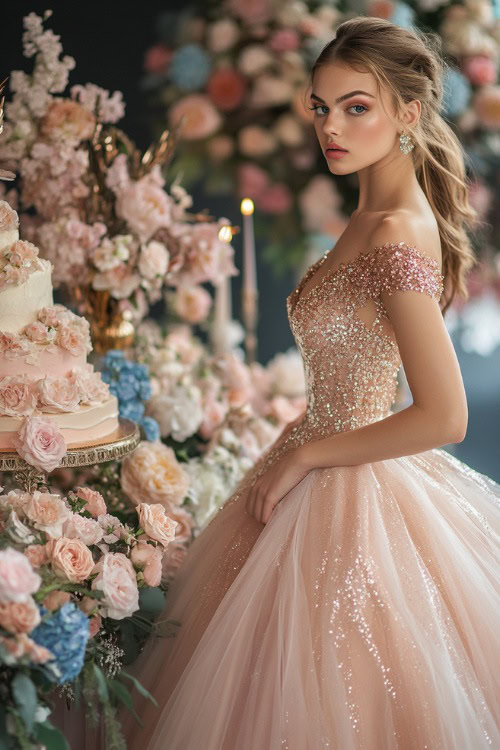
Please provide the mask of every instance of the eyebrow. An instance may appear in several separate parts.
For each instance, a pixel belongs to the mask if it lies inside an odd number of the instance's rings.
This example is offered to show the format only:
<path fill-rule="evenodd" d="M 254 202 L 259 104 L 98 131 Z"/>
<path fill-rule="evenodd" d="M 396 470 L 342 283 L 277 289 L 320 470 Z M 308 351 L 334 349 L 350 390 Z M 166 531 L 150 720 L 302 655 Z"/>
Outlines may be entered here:
<path fill-rule="evenodd" d="M 352 96 L 361 94 L 372 98 L 376 98 L 367 92 L 359 90 L 354 91 L 350 92 L 339 97 L 335 100 L 336 105 L 337 104 L 352 97 Z M 326 102 L 318 96 L 312 93 L 311 98 L 316 100 L 326 105 Z"/>

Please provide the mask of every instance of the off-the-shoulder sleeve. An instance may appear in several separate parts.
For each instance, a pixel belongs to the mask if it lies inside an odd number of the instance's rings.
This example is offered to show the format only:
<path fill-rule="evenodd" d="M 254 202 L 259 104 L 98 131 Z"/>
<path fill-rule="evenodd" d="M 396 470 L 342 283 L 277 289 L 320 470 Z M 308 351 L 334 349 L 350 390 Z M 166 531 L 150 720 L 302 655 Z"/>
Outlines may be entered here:
<path fill-rule="evenodd" d="M 439 300 L 443 291 L 444 276 L 440 273 L 438 261 L 405 242 L 398 243 L 387 243 L 372 250 L 365 254 L 363 266 L 363 282 L 370 287 L 371 296 L 378 296 L 383 292 L 390 294 L 396 291 L 412 290 L 422 292 Z"/>

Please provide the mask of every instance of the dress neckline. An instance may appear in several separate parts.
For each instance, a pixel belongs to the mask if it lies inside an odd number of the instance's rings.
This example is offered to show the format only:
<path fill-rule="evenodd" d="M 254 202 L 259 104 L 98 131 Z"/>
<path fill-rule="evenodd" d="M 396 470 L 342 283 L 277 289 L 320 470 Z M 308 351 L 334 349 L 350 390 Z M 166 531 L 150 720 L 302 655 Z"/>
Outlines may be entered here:
<path fill-rule="evenodd" d="M 380 250 L 391 246 L 405 248 L 409 248 L 421 256 L 424 261 L 429 262 L 434 265 L 437 271 L 442 275 L 439 269 L 439 264 L 437 260 L 419 250 L 405 241 L 401 241 L 398 243 L 387 242 L 366 251 L 360 251 L 357 256 L 350 261 L 340 263 L 337 268 L 327 270 L 320 280 L 305 294 L 300 293 L 311 276 L 311 272 L 317 267 L 319 268 L 334 248 L 332 248 L 323 254 L 320 258 L 313 262 L 305 272 L 297 287 L 288 295 L 287 300 L 291 300 L 292 296 L 296 293 L 300 294 L 291 311 L 291 315 L 293 315 L 298 306 L 311 296 L 311 294 L 321 287 L 327 279 L 333 278 L 340 272 L 355 265 L 361 258 L 365 258 L 370 255 Z"/>

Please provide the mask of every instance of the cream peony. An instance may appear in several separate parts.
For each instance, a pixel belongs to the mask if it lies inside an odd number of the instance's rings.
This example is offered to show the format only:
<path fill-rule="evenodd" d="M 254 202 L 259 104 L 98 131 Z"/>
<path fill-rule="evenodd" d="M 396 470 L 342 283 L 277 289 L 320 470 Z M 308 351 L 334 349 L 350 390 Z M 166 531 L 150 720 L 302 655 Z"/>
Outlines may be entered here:
<path fill-rule="evenodd" d="M 100 612 L 103 616 L 118 620 L 130 616 L 139 608 L 138 591 L 135 572 L 129 559 L 123 553 L 106 553 L 96 565 L 94 571 L 99 573 L 92 583 L 92 589 L 102 590 L 104 596 L 99 603 Z"/>
<path fill-rule="evenodd" d="M 154 503 L 160 503 L 168 508 L 172 505 L 180 505 L 185 497 L 189 486 L 189 479 L 182 466 L 177 460 L 173 449 L 159 442 L 153 442 L 142 441 L 133 453 L 129 454 L 122 462 L 121 480 L 122 488 L 134 504 L 144 501 Z"/>
<path fill-rule="evenodd" d="M 64 438 L 55 422 L 48 417 L 29 416 L 24 419 L 17 436 L 13 440 L 16 449 L 20 456 L 28 463 L 45 472 L 50 472 L 60 465 L 62 459 L 66 454 L 67 448 Z"/>
<path fill-rule="evenodd" d="M 41 583 L 41 578 L 33 569 L 27 557 L 13 548 L 7 548 L 0 551 L 0 603 L 14 602 L 18 603 L 27 601 L 31 595 L 37 591 Z"/>
<path fill-rule="evenodd" d="M 204 417 L 201 391 L 195 384 L 177 384 L 172 390 L 170 394 L 157 396 L 151 399 L 148 405 L 148 414 L 159 422 L 161 435 L 163 437 L 171 436 L 177 441 L 181 442 L 195 434 L 202 422 Z"/>
<path fill-rule="evenodd" d="M 69 539 L 62 537 L 54 541 L 52 539 L 47 545 L 49 558 L 52 565 L 52 569 L 57 575 L 74 583 L 80 583 L 90 576 L 94 567 L 94 561 L 91 552 L 85 544 L 77 539 Z"/>
<path fill-rule="evenodd" d="M 140 503 L 137 507 L 140 526 L 151 539 L 158 542 L 165 547 L 175 538 L 175 529 L 178 524 L 166 515 L 164 506 L 158 503 L 154 504 Z"/>

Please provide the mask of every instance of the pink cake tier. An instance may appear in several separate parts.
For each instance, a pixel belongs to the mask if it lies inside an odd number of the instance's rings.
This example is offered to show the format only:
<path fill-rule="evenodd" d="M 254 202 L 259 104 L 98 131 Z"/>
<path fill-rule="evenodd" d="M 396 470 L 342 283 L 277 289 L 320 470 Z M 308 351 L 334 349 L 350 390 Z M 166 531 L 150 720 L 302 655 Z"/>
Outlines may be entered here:
<path fill-rule="evenodd" d="M 105 402 L 96 406 L 81 406 L 77 411 L 68 413 L 53 413 L 46 415 L 56 422 L 64 437 L 68 447 L 84 446 L 88 443 L 105 438 L 115 432 L 118 426 L 118 402 L 115 396 L 111 395 Z M 15 450 L 13 440 L 21 425 L 23 417 L 17 418 L 5 416 L 0 416 L 0 450 Z"/>

